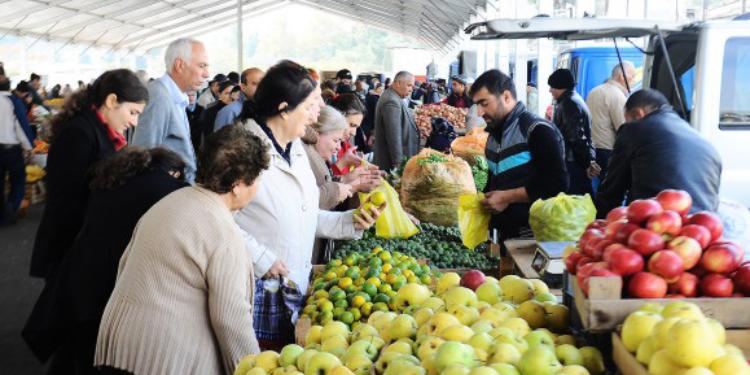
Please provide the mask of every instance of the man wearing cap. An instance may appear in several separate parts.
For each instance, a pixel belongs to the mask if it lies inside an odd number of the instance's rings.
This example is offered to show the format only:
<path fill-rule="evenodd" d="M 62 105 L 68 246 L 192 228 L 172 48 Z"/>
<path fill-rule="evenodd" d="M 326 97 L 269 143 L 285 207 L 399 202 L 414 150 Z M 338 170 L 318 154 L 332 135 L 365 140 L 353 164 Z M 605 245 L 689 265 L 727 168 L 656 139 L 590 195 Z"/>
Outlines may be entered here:
<path fill-rule="evenodd" d="M 558 69 L 548 78 L 551 93 L 556 102 L 554 110 L 553 121 L 562 134 L 565 142 L 565 158 L 570 182 L 567 194 L 592 194 L 591 177 L 598 175 L 600 169 L 596 162 L 595 153 L 591 138 L 591 116 L 589 110 L 581 96 L 575 91 L 575 78 L 569 69 Z"/>
<path fill-rule="evenodd" d="M 204 109 L 206 109 L 213 103 L 218 100 L 219 92 L 219 85 L 223 82 L 227 80 L 226 76 L 222 74 L 218 74 L 208 83 L 208 89 L 201 94 L 198 99 L 197 104 Z"/>
<path fill-rule="evenodd" d="M 465 77 L 461 76 L 455 76 L 451 78 L 451 86 L 452 88 L 451 95 L 446 98 L 445 101 L 448 105 L 459 108 L 470 108 L 473 104 L 470 97 L 469 97 L 466 89 L 467 87 L 467 81 Z"/>
<path fill-rule="evenodd" d="M 337 90 L 336 90 L 338 94 L 347 93 L 351 93 L 355 91 L 352 88 L 352 81 L 353 77 L 351 71 L 347 69 L 343 69 L 338 71 L 336 75 Z"/>

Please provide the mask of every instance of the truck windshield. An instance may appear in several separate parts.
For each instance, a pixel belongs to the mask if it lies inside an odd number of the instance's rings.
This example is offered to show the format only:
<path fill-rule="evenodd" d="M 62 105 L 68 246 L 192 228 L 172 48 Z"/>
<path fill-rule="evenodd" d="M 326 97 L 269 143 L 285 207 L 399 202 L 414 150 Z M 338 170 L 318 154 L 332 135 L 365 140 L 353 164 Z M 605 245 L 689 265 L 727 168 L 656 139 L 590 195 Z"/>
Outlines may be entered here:
<path fill-rule="evenodd" d="M 750 125 L 750 84 L 750 37 L 737 37 L 728 39 L 725 46 L 725 50 L 722 73 L 720 108 L 720 127 L 723 129 L 730 129 L 734 127 L 740 126 L 744 127 Z"/>

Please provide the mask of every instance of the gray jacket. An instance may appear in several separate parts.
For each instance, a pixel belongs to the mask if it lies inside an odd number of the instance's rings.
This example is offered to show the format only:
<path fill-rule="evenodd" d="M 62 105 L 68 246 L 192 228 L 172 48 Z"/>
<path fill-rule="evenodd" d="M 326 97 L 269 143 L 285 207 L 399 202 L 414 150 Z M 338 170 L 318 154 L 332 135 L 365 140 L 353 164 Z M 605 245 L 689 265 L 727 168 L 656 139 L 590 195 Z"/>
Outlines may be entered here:
<path fill-rule="evenodd" d="M 185 108 L 180 106 L 162 79 L 156 79 L 148 83 L 149 101 L 139 119 L 132 141 L 133 145 L 145 148 L 153 148 L 159 146 L 163 146 L 179 154 L 187 164 L 185 173 L 187 180 L 192 183 L 195 177 L 196 165 L 195 152 L 191 143 L 190 130 Z"/>
<path fill-rule="evenodd" d="M 374 134 L 375 138 L 374 147 L 374 163 L 383 170 L 387 171 L 397 167 L 403 157 L 409 158 L 417 154 L 420 148 L 420 137 L 413 114 L 401 98 L 393 89 L 389 88 L 383 92 L 376 106 L 375 115 Z"/>

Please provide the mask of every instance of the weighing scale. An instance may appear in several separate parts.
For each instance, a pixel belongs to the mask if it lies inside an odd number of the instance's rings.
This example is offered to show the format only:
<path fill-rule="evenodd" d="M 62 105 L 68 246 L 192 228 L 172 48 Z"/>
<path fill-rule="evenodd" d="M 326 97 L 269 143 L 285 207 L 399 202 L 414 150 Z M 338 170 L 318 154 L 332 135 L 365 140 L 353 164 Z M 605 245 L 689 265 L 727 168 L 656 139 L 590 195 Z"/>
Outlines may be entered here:
<path fill-rule="evenodd" d="M 531 265 L 534 270 L 539 274 L 540 278 L 552 288 L 561 288 L 565 266 L 562 256 L 565 248 L 576 243 L 572 241 L 565 241 L 563 242 L 538 242 L 534 256 Z"/>

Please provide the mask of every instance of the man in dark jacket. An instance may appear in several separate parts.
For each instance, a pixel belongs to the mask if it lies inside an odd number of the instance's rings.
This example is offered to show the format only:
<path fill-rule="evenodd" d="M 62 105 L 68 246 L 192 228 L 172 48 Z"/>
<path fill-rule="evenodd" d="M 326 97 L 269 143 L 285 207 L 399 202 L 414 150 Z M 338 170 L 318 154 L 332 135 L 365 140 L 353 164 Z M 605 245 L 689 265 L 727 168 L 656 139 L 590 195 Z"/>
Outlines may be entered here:
<path fill-rule="evenodd" d="M 692 211 L 707 210 L 716 210 L 719 202 L 719 188 L 722 166 L 720 157 L 716 149 L 686 122 L 677 115 L 668 104 L 668 100 L 659 91 L 645 89 L 633 93 L 626 102 L 625 109 L 626 125 L 618 130 L 608 173 L 596 197 L 598 213 L 604 216 L 613 208 L 621 205 L 625 199 L 629 203 L 634 200 L 652 197 L 664 189 L 681 189 L 687 191 L 693 199 Z"/>
<path fill-rule="evenodd" d="M 485 152 L 490 172 L 486 191 L 486 198 L 482 203 L 484 207 L 493 213 L 491 227 L 500 231 L 501 238 L 505 239 L 519 236 L 528 226 L 530 204 L 537 199 L 552 197 L 567 189 L 568 179 L 564 158 L 564 148 L 562 136 L 557 128 L 547 121 L 527 111 L 523 103 L 517 101 L 515 88 L 512 79 L 498 70 L 490 70 L 481 75 L 472 86 L 470 94 L 478 109 L 478 115 L 483 117 L 487 123 L 488 139 Z"/>
<path fill-rule="evenodd" d="M 573 74 L 567 69 L 558 69 L 548 79 L 551 94 L 556 101 L 554 111 L 553 122 L 560 130 L 565 141 L 565 159 L 570 180 L 570 184 L 567 193 L 572 194 L 581 194 L 592 193 L 591 176 L 598 174 L 598 167 L 595 161 L 595 152 L 591 138 L 591 118 L 589 110 L 585 102 L 575 89 L 575 80 Z"/>

